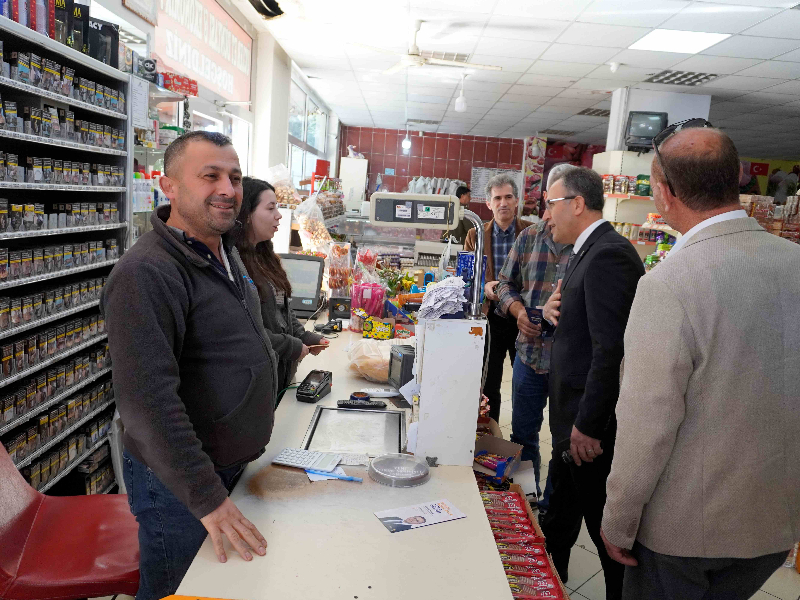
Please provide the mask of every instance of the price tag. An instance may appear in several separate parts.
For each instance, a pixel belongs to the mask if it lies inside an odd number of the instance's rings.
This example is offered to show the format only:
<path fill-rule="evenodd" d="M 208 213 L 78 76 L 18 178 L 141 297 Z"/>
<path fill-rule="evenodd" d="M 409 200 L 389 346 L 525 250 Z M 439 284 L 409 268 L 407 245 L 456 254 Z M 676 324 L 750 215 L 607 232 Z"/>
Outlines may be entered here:
<path fill-rule="evenodd" d="M 417 204 L 417 218 L 420 219 L 441 220 L 445 220 L 445 207 L 431 206 Z"/>
<path fill-rule="evenodd" d="M 395 218 L 400 219 L 412 219 L 412 204 L 409 202 L 404 204 L 399 204 L 395 206 Z"/>

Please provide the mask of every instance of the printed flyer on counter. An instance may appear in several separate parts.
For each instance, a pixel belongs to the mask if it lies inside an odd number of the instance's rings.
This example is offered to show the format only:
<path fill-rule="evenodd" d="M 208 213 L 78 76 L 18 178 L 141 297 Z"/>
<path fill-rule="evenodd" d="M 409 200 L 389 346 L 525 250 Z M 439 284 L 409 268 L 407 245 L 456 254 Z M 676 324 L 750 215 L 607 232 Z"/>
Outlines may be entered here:
<path fill-rule="evenodd" d="M 414 529 L 464 518 L 467 516 L 456 508 L 448 500 L 444 499 L 438 501 L 383 511 L 374 513 L 386 528 L 392 533 Z"/>

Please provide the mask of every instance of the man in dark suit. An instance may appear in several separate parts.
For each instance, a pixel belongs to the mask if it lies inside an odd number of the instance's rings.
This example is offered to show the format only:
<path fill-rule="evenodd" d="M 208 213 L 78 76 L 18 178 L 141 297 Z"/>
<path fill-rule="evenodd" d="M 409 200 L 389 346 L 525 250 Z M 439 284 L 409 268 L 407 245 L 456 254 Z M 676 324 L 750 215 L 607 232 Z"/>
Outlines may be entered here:
<path fill-rule="evenodd" d="M 555 328 L 551 359 L 550 390 L 551 397 L 550 424 L 553 442 L 553 460 L 550 472 L 553 488 L 549 508 L 541 523 L 553 561 L 563 581 L 567 583 L 570 552 L 578 536 L 584 517 L 604 570 L 607 600 L 621 598 L 624 569 L 608 556 L 599 532 L 606 495 L 606 482 L 612 461 L 616 427 L 614 412 L 619 392 L 624 333 L 639 278 L 645 273 L 642 263 L 630 242 L 618 234 L 602 216 L 604 200 L 601 176 L 589 169 L 580 168 L 565 172 L 548 190 L 547 211 L 551 219 L 553 240 L 562 244 L 574 244 L 564 279 L 545 306 L 544 316 Z"/>

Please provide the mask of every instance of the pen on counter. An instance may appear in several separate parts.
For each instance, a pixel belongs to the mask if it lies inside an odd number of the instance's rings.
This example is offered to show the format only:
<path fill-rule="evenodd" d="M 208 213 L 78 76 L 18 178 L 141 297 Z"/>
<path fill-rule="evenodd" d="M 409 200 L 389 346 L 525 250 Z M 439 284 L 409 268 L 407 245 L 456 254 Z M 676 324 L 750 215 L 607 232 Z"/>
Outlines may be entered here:
<path fill-rule="evenodd" d="M 332 477 L 341 480 L 359 482 L 363 482 L 363 478 L 349 476 L 345 475 L 339 475 L 332 472 L 326 472 L 309 469 L 305 469 L 305 472 L 311 474 L 322 475 Z"/>

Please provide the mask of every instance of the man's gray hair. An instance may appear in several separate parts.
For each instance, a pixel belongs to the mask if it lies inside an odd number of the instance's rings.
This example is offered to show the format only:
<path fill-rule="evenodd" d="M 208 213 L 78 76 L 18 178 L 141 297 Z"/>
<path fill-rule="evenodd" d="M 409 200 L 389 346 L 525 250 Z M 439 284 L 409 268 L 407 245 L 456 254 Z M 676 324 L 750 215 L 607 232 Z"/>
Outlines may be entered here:
<path fill-rule="evenodd" d="M 519 199 L 519 191 L 515 177 L 508 173 L 499 173 L 491 178 L 487 183 L 485 192 L 487 200 L 491 200 L 492 196 L 492 189 L 498 187 L 502 187 L 509 184 L 512 188 L 512 191 L 515 198 Z"/>
<path fill-rule="evenodd" d="M 579 168 L 576 166 L 566 162 L 564 163 L 559 163 L 553 166 L 548 174 L 547 185 L 546 189 L 549 190 L 552 185 L 560 179 L 562 179 L 567 172 Z"/>

